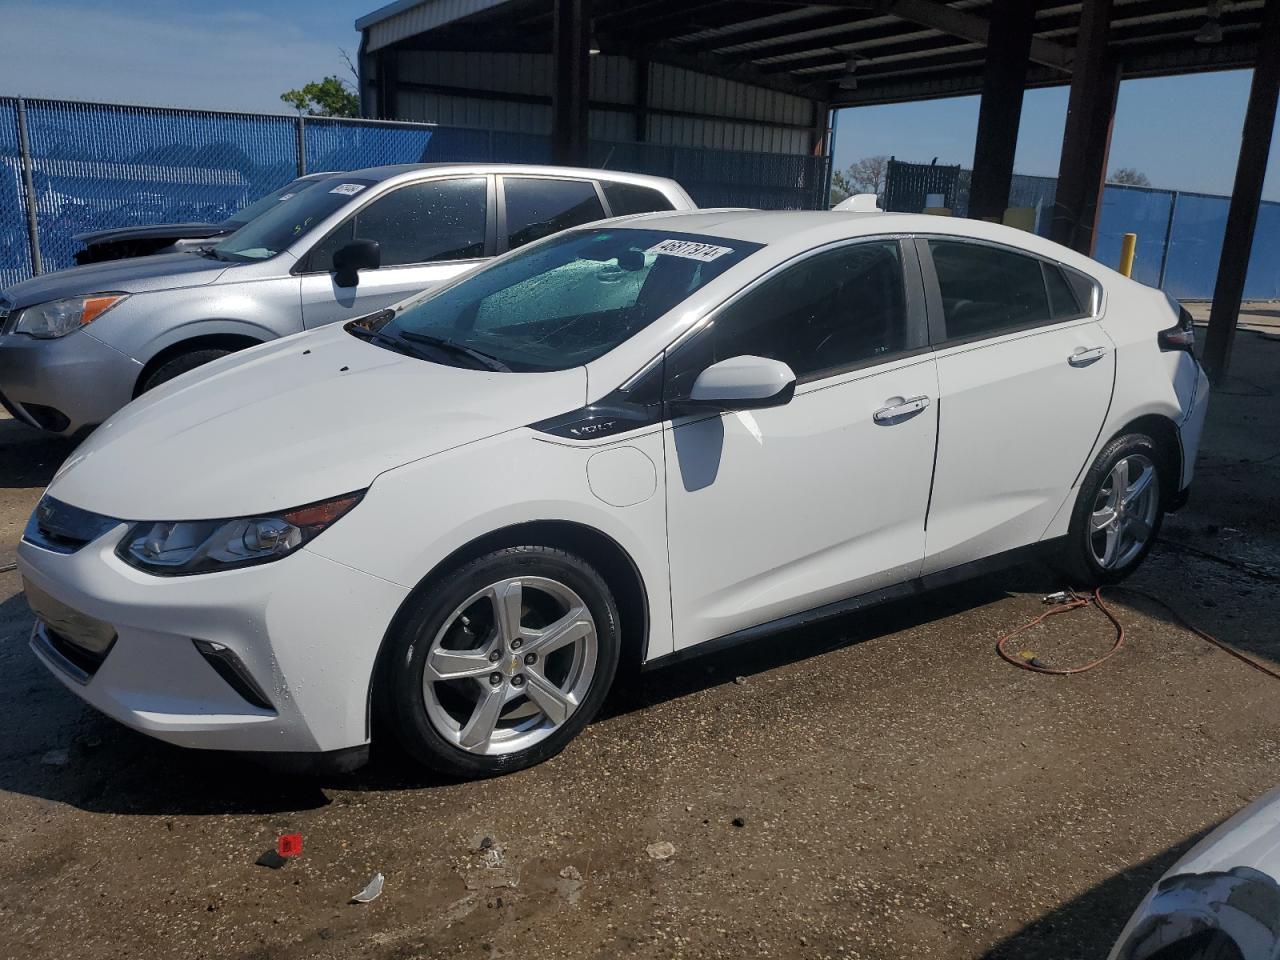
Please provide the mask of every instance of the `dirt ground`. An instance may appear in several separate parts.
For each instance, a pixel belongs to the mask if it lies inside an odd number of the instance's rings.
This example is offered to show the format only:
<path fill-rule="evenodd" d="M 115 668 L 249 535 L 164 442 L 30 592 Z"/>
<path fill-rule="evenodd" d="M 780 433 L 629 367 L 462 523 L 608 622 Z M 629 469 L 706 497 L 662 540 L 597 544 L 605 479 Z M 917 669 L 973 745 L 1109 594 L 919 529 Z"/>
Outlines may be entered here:
<path fill-rule="evenodd" d="M 0 573 L 0 955 L 41 960 L 84 958 L 418 958 L 576 957 L 1101 958 L 1149 885 L 1192 841 L 1280 779 L 1280 684 L 1188 634 L 1152 603 L 1117 590 L 1112 597 L 1130 636 L 1123 652 L 1092 673 L 1060 679 L 1013 669 L 994 654 L 995 637 L 1041 611 L 1040 596 L 1061 586 L 1044 568 L 1029 566 L 645 677 L 558 759 L 527 772 L 483 783 L 445 783 L 411 773 L 384 756 L 359 774 L 316 781 L 281 778 L 228 758 L 170 748 L 122 728 L 84 707 L 36 663 L 25 642 L 31 625 L 16 573 Z M 1134 581 L 1233 645 L 1280 662 L 1280 418 L 1275 415 L 1280 338 L 1241 332 L 1232 380 L 1214 399 L 1191 505 L 1167 523 L 1163 541 Z M 6 564 L 41 488 L 69 447 L 0 420 L 0 566 Z M 1074 613 L 1022 643 L 1056 664 L 1087 659 L 1109 646 L 1112 634 L 1096 613 Z M 279 871 L 254 864 L 280 833 L 303 833 L 304 854 Z M 367 906 L 347 902 L 378 870 L 387 877 L 384 895 Z M 665 840 L 675 847 L 668 860 L 651 859 L 645 848 Z"/>

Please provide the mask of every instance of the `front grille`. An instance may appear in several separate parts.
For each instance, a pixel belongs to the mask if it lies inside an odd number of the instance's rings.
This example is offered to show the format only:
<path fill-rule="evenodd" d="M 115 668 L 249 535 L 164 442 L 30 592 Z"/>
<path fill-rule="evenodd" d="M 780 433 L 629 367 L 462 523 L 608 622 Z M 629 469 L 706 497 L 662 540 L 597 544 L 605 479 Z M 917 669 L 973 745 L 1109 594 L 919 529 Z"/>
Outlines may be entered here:
<path fill-rule="evenodd" d="M 72 641 L 42 621 L 37 621 L 31 644 L 36 647 L 71 677 L 81 683 L 86 683 L 99 669 L 114 645 L 114 639 L 100 652 L 90 651 Z"/>
<path fill-rule="evenodd" d="M 46 495 L 39 502 L 28 523 L 23 535 L 23 540 L 45 549 L 64 554 L 71 554 L 119 525 L 122 521 L 90 512 L 64 503 Z"/>

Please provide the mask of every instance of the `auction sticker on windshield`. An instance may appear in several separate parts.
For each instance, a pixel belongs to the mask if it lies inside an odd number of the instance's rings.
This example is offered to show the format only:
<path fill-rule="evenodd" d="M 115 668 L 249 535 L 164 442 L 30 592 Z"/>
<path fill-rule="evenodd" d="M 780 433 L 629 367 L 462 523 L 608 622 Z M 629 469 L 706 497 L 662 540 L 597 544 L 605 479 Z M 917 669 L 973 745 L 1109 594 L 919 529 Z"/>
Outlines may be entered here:
<path fill-rule="evenodd" d="M 342 183 L 332 189 L 329 193 L 347 195 L 354 195 L 365 189 L 365 185 L 353 183 Z"/>
<path fill-rule="evenodd" d="M 711 262 L 725 254 L 732 253 L 732 248 L 702 242 L 676 239 L 666 239 L 649 248 L 644 252 L 654 254 L 680 257 L 705 262 Z"/>

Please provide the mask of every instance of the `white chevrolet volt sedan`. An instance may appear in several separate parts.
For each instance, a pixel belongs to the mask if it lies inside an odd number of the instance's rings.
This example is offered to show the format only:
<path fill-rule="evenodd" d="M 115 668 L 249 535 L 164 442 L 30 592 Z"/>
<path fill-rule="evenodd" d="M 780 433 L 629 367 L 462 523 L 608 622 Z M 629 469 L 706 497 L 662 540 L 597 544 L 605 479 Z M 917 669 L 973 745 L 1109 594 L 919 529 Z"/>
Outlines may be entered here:
<path fill-rule="evenodd" d="M 265 344 L 186 374 L 130 404 L 95 431 L 58 471 L 25 530 L 18 559 L 36 621 L 31 646 L 51 671 L 88 703 L 134 728 L 179 745 L 274 754 L 278 765 L 313 759 L 348 767 L 364 759 L 374 730 L 390 732 L 418 761 L 457 776 L 485 776 L 522 768 L 556 754 L 595 714 L 622 663 L 652 666 L 943 583 L 1046 549 L 1077 587 L 1123 578 L 1145 558 L 1165 513 L 1184 501 L 1206 409 L 1208 385 L 1194 357 L 1191 318 L 1163 295 L 1042 238 L 984 222 L 881 213 L 705 211 L 638 215 L 559 233 L 376 315 Z"/>

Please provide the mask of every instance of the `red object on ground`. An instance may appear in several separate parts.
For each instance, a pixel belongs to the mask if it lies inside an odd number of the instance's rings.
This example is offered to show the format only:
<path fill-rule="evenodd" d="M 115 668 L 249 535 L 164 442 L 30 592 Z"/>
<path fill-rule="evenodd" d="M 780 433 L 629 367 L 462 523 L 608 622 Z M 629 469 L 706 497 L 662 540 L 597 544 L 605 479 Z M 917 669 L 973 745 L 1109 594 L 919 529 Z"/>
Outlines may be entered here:
<path fill-rule="evenodd" d="M 302 851 L 302 834 L 290 834 L 288 835 L 281 835 L 278 839 L 277 851 L 281 857 L 294 857 L 300 855 Z"/>

